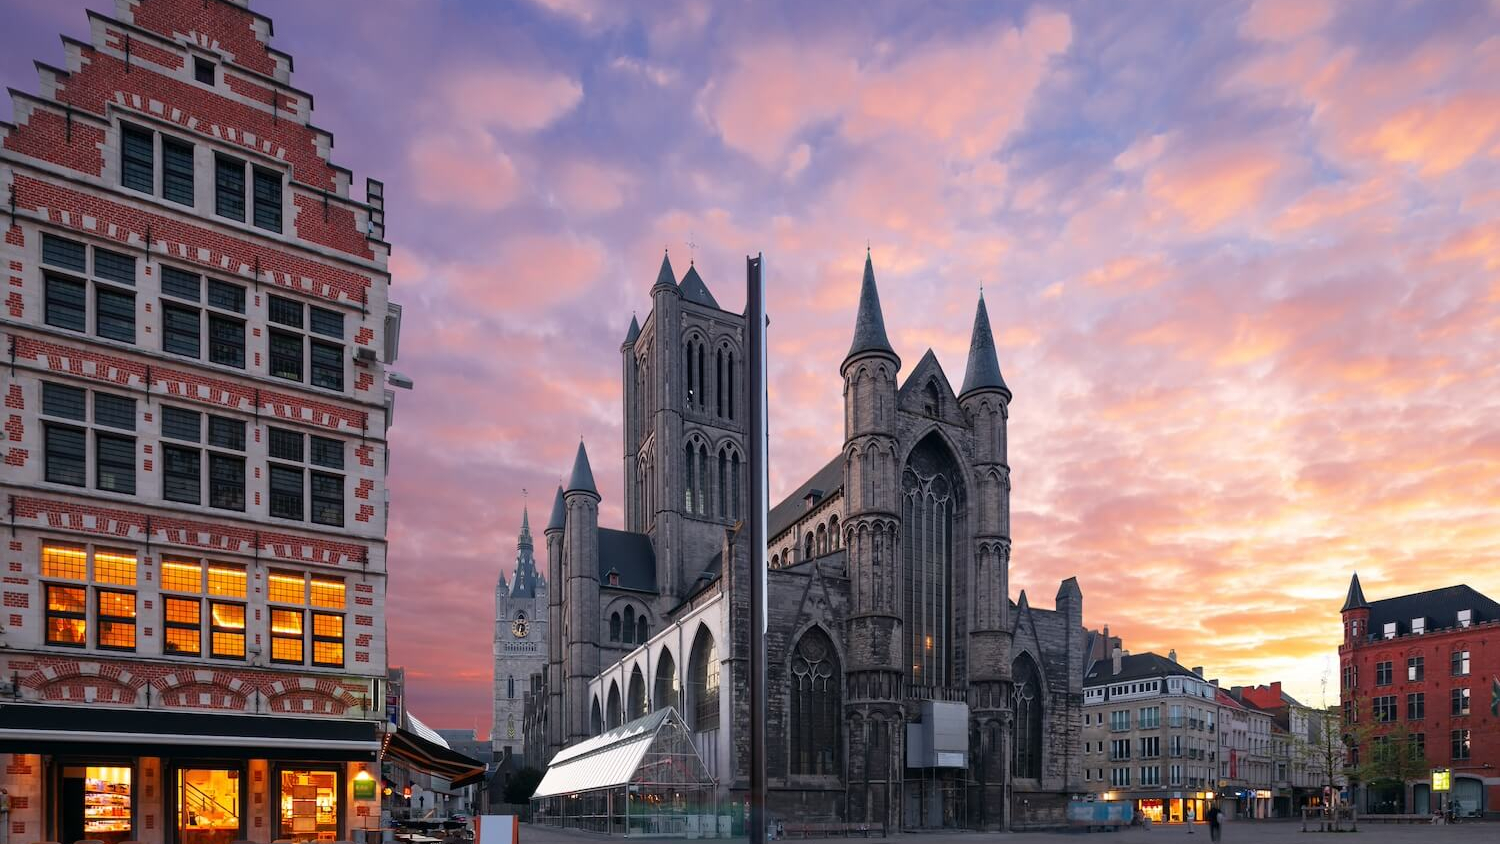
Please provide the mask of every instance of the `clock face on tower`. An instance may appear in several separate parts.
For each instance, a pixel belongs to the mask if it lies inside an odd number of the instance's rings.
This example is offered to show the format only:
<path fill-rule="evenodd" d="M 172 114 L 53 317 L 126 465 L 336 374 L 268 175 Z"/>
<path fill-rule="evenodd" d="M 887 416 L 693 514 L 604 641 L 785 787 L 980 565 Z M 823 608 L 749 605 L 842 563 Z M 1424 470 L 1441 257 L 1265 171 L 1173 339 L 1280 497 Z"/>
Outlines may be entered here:
<path fill-rule="evenodd" d="M 523 617 L 516 618 L 512 625 L 512 632 L 515 638 L 526 638 L 528 631 L 528 627 L 527 620 Z"/>

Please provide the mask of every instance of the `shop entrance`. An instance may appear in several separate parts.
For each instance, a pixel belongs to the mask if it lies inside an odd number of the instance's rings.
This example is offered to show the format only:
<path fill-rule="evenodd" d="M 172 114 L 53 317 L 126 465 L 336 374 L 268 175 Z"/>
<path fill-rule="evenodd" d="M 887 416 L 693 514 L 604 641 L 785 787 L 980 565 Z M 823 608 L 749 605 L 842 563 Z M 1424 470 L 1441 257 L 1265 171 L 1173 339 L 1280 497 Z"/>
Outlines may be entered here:
<path fill-rule="evenodd" d="M 279 771 L 279 839 L 301 842 L 310 841 L 340 841 L 342 773 L 334 769 L 316 769 L 286 768 Z"/>
<path fill-rule="evenodd" d="M 241 817 L 244 778 L 238 767 L 187 767 L 176 770 L 177 844 L 228 844 L 245 836 Z"/>
<path fill-rule="evenodd" d="M 61 772 L 59 818 L 63 841 L 95 840 L 110 844 L 116 844 L 133 838 L 133 812 L 132 767 L 126 766 L 63 765 Z"/>

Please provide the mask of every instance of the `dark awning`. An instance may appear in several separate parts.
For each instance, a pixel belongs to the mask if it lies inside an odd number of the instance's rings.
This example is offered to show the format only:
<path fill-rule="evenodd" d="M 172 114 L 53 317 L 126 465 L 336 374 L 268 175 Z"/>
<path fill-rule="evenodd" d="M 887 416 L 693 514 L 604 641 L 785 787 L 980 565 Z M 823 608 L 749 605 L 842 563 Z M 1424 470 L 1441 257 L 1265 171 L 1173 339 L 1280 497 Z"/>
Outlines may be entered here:
<path fill-rule="evenodd" d="M 0 753 L 113 753 L 123 755 L 208 755 L 227 758 L 281 758 L 314 761 L 376 761 L 380 745 L 380 722 L 324 718 L 304 718 L 267 715 L 220 714 L 101 707 L 57 706 L 20 703 L 0 703 Z"/>
<path fill-rule="evenodd" d="M 484 764 L 437 743 L 429 740 L 403 727 L 396 730 L 386 747 L 386 755 L 398 758 L 408 766 L 425 773 L 448 779 L 454 789 L 481 781 L 486 773 Z"/>

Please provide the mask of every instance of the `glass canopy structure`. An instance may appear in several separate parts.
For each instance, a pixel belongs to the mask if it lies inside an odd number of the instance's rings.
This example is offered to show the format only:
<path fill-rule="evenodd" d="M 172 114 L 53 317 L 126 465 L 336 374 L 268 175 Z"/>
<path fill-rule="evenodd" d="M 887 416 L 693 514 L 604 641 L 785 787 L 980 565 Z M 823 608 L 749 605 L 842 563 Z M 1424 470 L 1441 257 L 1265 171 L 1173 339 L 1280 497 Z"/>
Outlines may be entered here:
<path fill-rule="evenodd" d="M 653 836 L 716 837 L 729 834 L 728 817 L 720 819 L 715 794 L 717 785 L 708 772 L 679 713 L 668 706 L 557 753 L 532 798 L 534 822 L 615 834 Z"/>

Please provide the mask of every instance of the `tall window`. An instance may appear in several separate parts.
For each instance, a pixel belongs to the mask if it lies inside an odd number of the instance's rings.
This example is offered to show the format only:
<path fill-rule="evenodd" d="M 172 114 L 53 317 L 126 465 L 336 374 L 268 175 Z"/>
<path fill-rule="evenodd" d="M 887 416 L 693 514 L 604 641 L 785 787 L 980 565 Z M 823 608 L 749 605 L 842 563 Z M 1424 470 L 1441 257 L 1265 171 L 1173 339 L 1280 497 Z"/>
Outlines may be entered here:
<path fill-rule="evenodd" d="M 43 545 L 40 569 L 46 601 L 46 644 L 81 648 L 88 644 L 90 596 L 92 591 L 95 633 L 94 645 L 102 649 L 133 651 L 136 646 L 136 611 L 137 557 L 133 551 L 45 541 Z"/>
<path fill-rule="evenodd" d="M 612 682 L 607 701 L 607 724 L 610 729 L 620 726 L 622 722 L 622 704 L 620 691 L 617 683 Z"/>
<path fill-rule="evenodd" d="M 1037 778 L 1041 776 L 1042 758 L 1042 724 L 1043 704 L 1040 677 L 1034 662 L 1024 653 L 1013 665 L 1014 702 L 1012 774 L 1017 777 Z"/>
<path fill-rule="evenodd" d="M 621 616 L 619 612 L 615 612 L 611 614 L 610 623 L 610 631 L 609 633 L 610 641 L 617 642 L 621 641 L 622 630 L 621 629 Z"/>
<path fill-rule="evenodd" d="M 1452 676 L 1468 676 L 1470 673 L 1470 652 L 1467 650 L 1456 650 L 1451 653 L 1451 672 Z"/>
<path fill-rule="evenodd" d="M 128 124 L 121 124 L 121 183 L 124 187 L 147 194 L 158 195 L 169 201 L 190 207 L 194 206 L 194 156 L 193 145 L 181 139 Z M 156 177 L 155 163 L 159 157 L 161 163 L 159 183 Z"/>
<path fill-rule="evenodd" d="M 715 641 L 705 626 L 699 630 L 691 651 L 689 673 L 692 698 L 693 729 L 700 732 L 717 729 L 719 725 L 720 669 Z"/>
<path fill-rule="evenodd" d="M 657 663 L 653 697 L 653 708 L 658 709 L 669 706 L 680 713 L 682 708 L 679 679 L 675 662 L 670 651 L 663 649 Z"/>
<path fill-rule="evenodd" d="M 164 636 L 163 650 L 170 655 L 198 656 L 204 652 L 204 635 L 207 634 L 207 653 L 215 659 L 244 659 L 246 654 L 246 617 L 247 579 L 244 567 L 189 558 L 164 557 L 161 566 L 161 583 Z"/>
<path fill-rule="evenodd" d="M 1408 681 L 1420 681 L 1424 679 L 1424 666 L 1425 658 L 1421 656 L 1409 657 L 1407 661 L 1407 667 Z"/>
<path fill-rule="evenodd" d="M 799 642 L 791 660 L 789 684 L 790 704 L 790 773 L 797 775 L 835 775 L 839 774 L 840 740 L 843 717 L 840 692 L 841 674 L 831 640 L 821 629 L 814 628 L 806 633 Z"/>
<path fill-rule="evenodd" d="M 162 348 L 169 353 L 241 369 L 245 369 L 245 326 L 246 298 L 244 286 L 207 278 L 196 273 L 164 265 L 160 267 L 162 323 Z"/>
<path fill-rule="evenodd" d="M 693 508 L 693 502 L 695 491 L 695 471 L 696 467 L 695 450 L 692 443 L 688 443 L 685 447 L 684 454 L 685 478 L 684 492 L 685 492 L 684 506 L 687 513 L 691 513 Z"/>
<path fill-rule="evenodd" d="M 136 280 L 135 256 L 43 233 L 41 262 L 44 268 L 44 322 L 50 326 L 83 333 L 91 331 L 98 337 L 133 344 L 136 339 L 136 308 L 134 288 Z M 92 320 L 89 311 L 90 300 L 93 304 Z"/>
<path fill-rule="evenodd" d="M 635 611 L 633 607 L 627 606 L 624 612 L 623 639 L 625 643 L 635 643 L 636 622 Z"/>
<path fill-rule="evenodd" d="M 304 372 L 310 373 L 306 381 L 313 386 L 341 392 L 344 386 L 344 316 L 337 311 L 302 303 L 288 298 L 271 295 L 268 299 L 268 321 L 275 325 L 269 332 L 270 376 L 294 381 L 304 382 Z"/>
<path fill-rule="evenodd" d="M 220 217 L 245 222 L 247 206 L 251 211 L 251 221 L 256 227 L 275 232 L 282 232 L 283 200 L 283 177 L 279 172 L 251 165 L 243 160 L 222 154 L 215 154 L 215 211 Z M 247 203 L 247 184 L 251 187 Z"/>
<path fill-rule="evenodd" d="M 299 520 L 309 519 L 314 523 L 337 526 L 344 525 L 344 441 L 272 427 L 269 432 L 269 462 L 270 516 Z M 339 470 L 336 474 L 322 469 Z"/>
<path fill-rule="evenodd" d="M 93 484 L 96 489 L 125 494 L 134 494 L 136 490 L 136 465 L 135 452 L 136 404 L 133 398 L 95 391 L 92 395 L 92 427 L 89 415 L 89 390 L 52 382 L 42 382 L 42 404 L 44 451 L 44 477 L 48 482 L 78 486 L 89 485 L 89 439 L 93 440 Z"/>
<path fill-rule="evenodd" d="M 643 716 L 647 713 L 647 706 L 646 685 L 639 664 L 632 671 L 629 683 L 627 714 L 628 720 L 634 720 Z"/>
<path fill-rule="evenodd" d="M 271 658 L 274 663 L 305 664 L 310 650 L 312 665 L 339 667 L 344 665 L 344 616 L 342 612 L 346 605 L 346 586 L 342 580 L 294 572 L 274 571 L 268 577 L 268 600 L 270 607 Z"/>
<path fill-rule="evenodd" d="M 163 495 L 167 500 L 193 504 L 204 503 L 205 497 L 210 507 L 241 511 L 245 510 L 245 422 L 166 405 L 161 408 L 163 483 Z"/>
<path fill-rule="evenodd" d="M 906 664 L 910 667 L 910 680 L 919 685 L 946 685 L 953 677 L 951 640 L 953 611 L 952 576 L 957 514 L 962 513 L 961 473 L 945 445 L 935 435 L 929 435 L 913 450 L 902 476 L 902 547 L 905 593 Z"/>
<path fill-rule="evenodd" d="M 1471 755 L 1471 731 L 1467 729 L 1457 729 L 1451 731 L 1451 757 L 1455 760 L 1468 760 Z"/>

